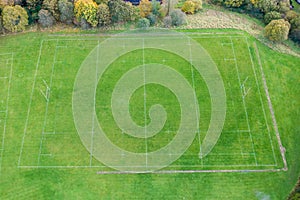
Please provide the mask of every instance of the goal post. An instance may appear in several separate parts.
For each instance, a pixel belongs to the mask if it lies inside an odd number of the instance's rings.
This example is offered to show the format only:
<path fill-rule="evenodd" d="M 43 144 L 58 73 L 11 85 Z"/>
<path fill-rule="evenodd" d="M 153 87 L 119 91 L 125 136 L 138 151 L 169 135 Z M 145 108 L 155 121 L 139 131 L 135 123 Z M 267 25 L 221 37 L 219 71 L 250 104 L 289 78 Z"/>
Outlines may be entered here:
<path fill-rule="evenodd" d="M 49 101 L 50 97 L 50 88 L 45 80 L 43 78 L 43 83 L 46 88 L 47 89 L 42 90 L 41 88 L 40 91 L 40 92 L 47 102 Z"/>

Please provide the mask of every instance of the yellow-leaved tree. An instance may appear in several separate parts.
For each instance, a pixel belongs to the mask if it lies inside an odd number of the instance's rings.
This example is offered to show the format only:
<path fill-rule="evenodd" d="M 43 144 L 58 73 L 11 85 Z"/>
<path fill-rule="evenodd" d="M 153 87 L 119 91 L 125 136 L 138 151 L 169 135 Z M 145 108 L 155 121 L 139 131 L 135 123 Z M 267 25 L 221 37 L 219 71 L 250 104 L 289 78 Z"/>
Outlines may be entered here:
<path fill-rule="evenodd" d="M 91 26 L 96 27 L 98 23 L 98 18 L 97 14 L 98 8 L 97 4 L 92 0 L 76 0 L 74 6 L 74 13 L 78 21 L 80 21 L 83 19 L 87 21 Z"/>

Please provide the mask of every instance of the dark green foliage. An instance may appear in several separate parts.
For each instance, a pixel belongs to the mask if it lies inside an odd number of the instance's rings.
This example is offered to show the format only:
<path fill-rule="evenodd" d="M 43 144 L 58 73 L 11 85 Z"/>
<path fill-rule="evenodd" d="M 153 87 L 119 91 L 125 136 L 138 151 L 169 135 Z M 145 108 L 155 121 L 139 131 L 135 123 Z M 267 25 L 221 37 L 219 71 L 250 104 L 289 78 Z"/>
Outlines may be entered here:
<path fill-rule="evenodd" d="M 159 1 L 157 0 L 153 0 L 151 1 L 152 7 L 152 12 L 155 16 L 159 16 L 160 18 L 160 12 L 161 6 Z"/>
<path fill-rule="evenodd" d="M 146 18 L 142 18 L 138 20 L 137 27 L 141 29 L 145 29 L 149 28 L 150 24 L 150 21 Z"/>
<path fill-rule="evenodd" d="M 149 19 L 150 25 L 151 26 L 155 25 L 157 20 L 157 16 L 151 13 L 151 15 L 150 13 L 147 17 L 148 21 Z"/>
<path fill-rule="evenodd" d="M 176 10 L 171 11 L 170 15 L 172 20 L 172 25 L 175 26 L 180 26 L 186 23 L 186 14 L 180 10 L 178 9 L 174 9 Z"/>
<path fill-rule="evenodd" d="M 3 27 L 2 22 L 2 18 L 0 16 L 0 33 L 2 33 Z"/>
<path fill-rule="evenodd" d="M 295 42 L 299 44 L 300 44 L 300 28 L 296 29 L 295 29 L 290 32 L 290 38 Z"/>
<path fill-rule="evenodd" d="M 43 1 L 41 0 L 25 0 L 25 8 L 28 14 L 28 18 L 29 24 L 31 24 L 37 22 L 38 18 L 38 12 L 42 9 L 42 5 Z"/>
<path fill-rule="evenodd" d="M 38 23 L 43 27 L 49 27 L 53 26 L 53 25 L 55 22 L 55 20 L 51 13 L 47 10 L 41 9 L 43 10 L 40 10 L 38 14 L 39 18 Z"/>
<path fill-rule="evenodd" d="M 273 11 L 266 13 L 265 17 L 264 15 L 264 20 L 265 24 L 269 24 L 272 20 L 281 19 L 282 17 L 282 16 L 279 12 Z"/>
<path fill-rule="evenodd" d="M 291 20 L 291 27 L 292 31 L 294 29 L 299 29 L 300 27 L 300 16 L 297 17 Z"/>
<path fill-rule="evenodd" d="M 58 5 L 59 10 L 60 14 L 60 21 L 68 24 L 71 24 L 74 16 L 74 7 L 73 3 L 72 3 L 67 0 L 59 0 Z"/>

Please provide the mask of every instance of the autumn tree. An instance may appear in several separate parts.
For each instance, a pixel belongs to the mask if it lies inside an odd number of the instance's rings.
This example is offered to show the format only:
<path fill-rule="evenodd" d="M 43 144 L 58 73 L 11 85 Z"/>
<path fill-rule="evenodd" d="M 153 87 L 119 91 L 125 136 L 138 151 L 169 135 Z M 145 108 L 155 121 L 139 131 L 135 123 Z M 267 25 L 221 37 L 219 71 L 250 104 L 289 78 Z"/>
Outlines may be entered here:
<path fill-rule="evenodd" d="M 290 25 L 289 22 L 288 22 L 283 19 L 279 19 L 277 20 L 273 20 L 265 27 L 265 31 L 264 33 L 267 38 L 272 41 L 280 42 L 285 40 L 288 38 L 288 34 L 290 29 Z"/>
<path fill-rule="evenodd" d="M 7 30 L 11 32 L 17 32 L 25 30 L 25 26 L 28 25 L 28 16 L 26 11 L 21 6 L 17 5 L 18 6 L 8 6 L 4 7 L 3 12 L 2 10 L 3 27 Z"/>
<path fill-rule="evenodd" d="M 97 18 L 98 7 L 96 3 L 92 0 L 77 0 L 74 5 L 74 12 L 76 17 L 78 21 L 81 21 L 83 19 L 87 21 L 91 26 L 96 27 L 98 23 L 98 16 Z"/>
<path fill-rule="evenodd" d="M 147 17 L 150 14 L 152 10 L 152 5 L 150 1 L 148 0 L 141 0 L 139 6 L 140 12 L 140 16 L 143 18 Z"/>

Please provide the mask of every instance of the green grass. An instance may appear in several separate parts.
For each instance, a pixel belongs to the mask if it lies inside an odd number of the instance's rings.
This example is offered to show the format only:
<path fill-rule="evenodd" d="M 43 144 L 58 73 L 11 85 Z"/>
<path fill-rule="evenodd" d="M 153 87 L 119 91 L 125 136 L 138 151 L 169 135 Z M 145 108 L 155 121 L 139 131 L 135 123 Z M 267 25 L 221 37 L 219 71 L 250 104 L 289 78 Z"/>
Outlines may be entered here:
<path fill-rule="evenodd" d="M 293 1 L 294 10 L 298 13 L 300 13 L 300 4 L 299 4 L 295 1 Z"/>
<path fill-rule="evenodd" d="M 298 58 L 274 52 L 250 36 L 238 37 L 235 31 L 226 31 L 227 34 L 216 38 L 214 34 L 196 35 L 191 36 L 206 49 L 217 65 L 224 81 L 227 97 L 227 114 L 224 128 L 220 139 L 210 155 L 203 159 L 203 165 L 197 157 L 199 142 L 197 138 L 185 154 L 165 169 L 171 170 L 202 169 L 210 170 L 229 169 L 278 169 L 283 167 L 261 79 L 258 62 L 252 42 L 257 42 L 283 144 L 287 149 L 288 172 L 239 173 L 160 174 L 112 175 L 95 175 L 98 170 L 106 171 L 110 170 L 94 158 L 92 162 L 93 166 L 104 166 L 100 168 L 17 168 L 25 126 L 26 130 L 20 166 L 89 166 L 90 159 L 88 151 L 83 147 L 75 128 L 72 115 L 72 92 L 76 74 L 83 60 L 95 46 L 98 40 L 102 41 L 106 38 L 95 36 L 84 37 L 78 36 L 51 37 L 44 33 L 31 33 L 2 37 L 0 40 L 0 73 L 9 78 L 10 63 L 5 63 L 12 55 L 1 55 L 5 53 L 13 53 L 12 74 L 11 82 L 1 79 L 0 100 L 6 100 L 7 88 L 10 87 L 10 92 L 7 116 L 0 113 L 1 122 L 6 118 L 5 144 L 3 153 L 0 184 L 0 198 L 5 199 L 91 199 L 99 198 L 110 199 L 159 199 L 163 198 L 168 199 L 262 199 L 266 197 L 273 199 L 285 199 L 291 190 L 299 175 L 300 163 L 299 156 L 300 148 L 297 142 L 300 138 L 299 133 L 299 70 L 300 62 Z M 124 149 L 136 152 L 146 152 L 143 141 L 126 135 L 119 137 L 120 130 L 115 123 L 111 114 L 110 99 L 112 90 L 119 79 L 125 72 L 142 63 L 142 50 L 138 50 L 122 56 L 113 62 L 97 86 L 96 110 L 98 118 L 106 120 L 101 122 L 109 139 Z M 191 66 L 187 61 L 169 52 L 145 49 L 145 63 L 160 62 L 172 67 L 186 78 L 191 85 L 194 80 L 200 111 L 201 142 L 208 128 L 210 117 L 210 97 L 203 78 L 199 74 L 191 75 Z M 149 140 L 149 151 L 153 151 L 167 144 L 174 136 L 174 132 L 167 135 L 167 131 L 176 129 L 179 123 L 180 109 L 175 95 L 164 87 L 149 83 L 146 87 L 147 95 L 147 108 L 156 103 L 161 103 L 169 114 L 167 122 L 161 132 Z M 139 126 L 149 122 L 149 117 L 144 121 L 144 88 L 139 88 L 131 98 L 129 109 L 134 120 Z M 241 80 L 248 78 L 247 84 L 251 90 L 245 99 L 254 147 L 248 134 L 235 134 L 234 130 L 244 130 L 248 126 L 243 105 L 236 67 L 238 67 Z M 51 95 L 46 115 L 46 102 L 39 90 L 45 91 L 44 79 L 49 85 L 53 68 Z M 273 166 L 262 166 L 274 163 L 266 125 L 270 127 L 277 165 Z M 227 36 L 232 36 L 233 47 L 236 55 L 236 61 L 223 59 L 233 59 L 231 39 Z M 246 155 L 226 156 L 222 154 L 236 154 L 243 150 Z M 41 135 L 42 131 L 50 133 L 55 131 L 59 134 Z M 262 107 L 266 110 L 267 124 L 263 116 Z M 31 100 L 31 92 L 34 80 L 35 84 L 33 96 Z M 258 88 L 253 70 L 257 73 Z M 255 166 L 254 152 L 259 165 Z M 35 71 L 38 62 L 38 69 L 35 81 Z M 0 106 L 6 108 L 5 101 Z M 241 167 L 234 164 L 246 165 Z M 30 111 L 27 119 L 28 107 Z M 3 122 L 0 126 L 3 131 Z"/>

